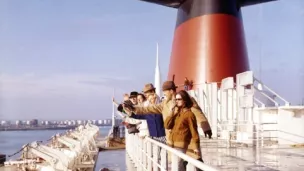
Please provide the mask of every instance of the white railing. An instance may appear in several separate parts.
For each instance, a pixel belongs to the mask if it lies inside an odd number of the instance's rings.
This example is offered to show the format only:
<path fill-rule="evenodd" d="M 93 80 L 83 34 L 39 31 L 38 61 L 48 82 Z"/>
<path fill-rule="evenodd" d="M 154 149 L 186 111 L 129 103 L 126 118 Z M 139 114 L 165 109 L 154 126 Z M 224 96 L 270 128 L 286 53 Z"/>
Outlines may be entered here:
<path fill-rule="evenodd" d="M 196 100 L 208 119 L 212 129 L 213 137 L 219 141 L 227 141 L 227 148 L 231 147 L 231 143 L 236 142 L 251 144 L 258 148 L 264 146 L 265 142 L 269 141 L 271 143 L 276 142 L 280 139 L 279 134 L 280 130 L 278 123 L 278 112 L 281 100 L 285 106 L 289 106 L 290 103 L 255 78 L 252 71 L 248 71 L 236 75 L 236 83 L 234 78 L 230 77 L 223 79 L 219 88 L 219 83 L 210 83 L 197 85 L 198 89 L 187 91 Z M 126 137 L 126 147 L 127 153 L 135 165 L 138 171 L 155 171 L 178 170 L 178 160 L 182 159 L 188 162 L 187 170 L 194 170 L 198 168 L 202 170 L 215 170 L 217 169 L 198 161 L 168 146 L 150 138 L 141 138 L 136 135 L 128 135 Z M 172 156 L 169 163 L 168 155 Z"/>
<path fill-rule="evenodd" d="M 261 102 L 263 100 L 261 99 L 260 101 L 262 104 L 262 107 L 267 105 L 267 102 L 266 103 L 265 100 L 268 101 L 267 100 L 269 101 L 276 106 L 281 106 L 280 102 L 283 102 L 285 106 L 290 106 L 290 102 L 289 102 L 267 86 L 261 82 L 261 81 L 254 77 L 254 87 L 255 91 L 263 97 L 264 97 L 263 101 L 265 102 Z"/>
<path fill-rule="evenodd" d="M 162 143 L 152 139 L 148 137 L 144 138 L 140 138 L 137 134 L 133 135 L 134 134 L 126 134 L 126 150 L 128 155 L 134 164 L 137 171 L 166 171 L 170 170 L 173 171 L 177 171 L 180 169 L 180 165 L 178 163 L 179 160 L 183 160 L 188 162 L 186 169 L 188 171 L 195 171 L 198 169 L 208 171 L 215 171 L 219 170 L 214 167 L 205 164 L 191 157 L 172 148 Z M 167 160 L 171 157 L 171 161 Z"/>
<path fill-rule="evenodd" d="M 273 132 L 277 132 L 276 127 L 277 122 L 272 120 L 278 116 L 273 115 L 274 118 L 270 121 L 263 118 L 264 114 L 255 109 L 260 108 L 271 107 L 269 103 L 270 101 L 272 103 L 272 107 L 277 107 L 280 105 L 278 101 L 279 100 L 283 101 L 287 107 L 290 103 L 284 99 L 255 78 L 252 71 L 248 71 L 236 75 L 236 79 L 229 77 L 222 80 L 219 88 L 219 83 L 211 83 L 198 85 L 198 89 L 189 91 L 189 94 L 195 98 L 209 120 L 214 136 L 223 139 L 234 137 L 238 140 L 250 142 L 258 140 L 263 141 L 266 134 L 268 134 L 263 132 L 272 132 L 264 129 L 263 130 L 264 125 L 271 123 L 272 125 L 267 127 L 273 127 L 269 130 L 274 130 L 271 134 L 275 134 Z M 257 90 L 257 82 L 262 87 L 263 91 Z M 268 95 L 270 93 L 276 96 Z M 265 93 L 266 89 L 269 93 Z M 263 142 L 259 143 L 263 145 Z"/>

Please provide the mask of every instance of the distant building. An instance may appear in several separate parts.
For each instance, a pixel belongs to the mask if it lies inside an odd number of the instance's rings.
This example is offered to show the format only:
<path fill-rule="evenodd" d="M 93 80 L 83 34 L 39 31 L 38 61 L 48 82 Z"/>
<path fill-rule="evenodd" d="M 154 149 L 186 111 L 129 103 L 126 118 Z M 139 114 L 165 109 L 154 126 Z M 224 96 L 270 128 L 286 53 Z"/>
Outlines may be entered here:
<path fill-rule="evenodd" d="M 38 120 L 37 119 L 33 119 L 30 121 L 30 125 L 33 126 L 38 126 Z"/>
<path fill-rule="evenodd" d="M 83 122 L 81 120 L 77 120 L 77 125 L 82 125 Z"/>
<path fill-rule="evenodd" d="M 49 121 L 45 121 L 44 123 L 45 125 L 49 125 Z"/>
<path fill-rule="evenodd" d="M 22 125 L 22 121 L 18 120 L 17 119 L 15 123 L 17 125 L 15 126 L 19 126 Z"/>
<path fill-rule="evenodd" d="M 106 120 L 103 120 L 103 124 L 106 125 L 108 124 L 108 120 L 104 119 Z"/>
<path fill-rule="evenodd" d="M 74 120 L 72 120 L 71 123 L 71 125 L 76 125 L 76 121 Z"/>
<path fill-rule="evenodd" d="M 5 126 L 7 126 L 11 124 L 10 121 L 3 121 L 5 120 L 1 121 L 0 125 Z"/>

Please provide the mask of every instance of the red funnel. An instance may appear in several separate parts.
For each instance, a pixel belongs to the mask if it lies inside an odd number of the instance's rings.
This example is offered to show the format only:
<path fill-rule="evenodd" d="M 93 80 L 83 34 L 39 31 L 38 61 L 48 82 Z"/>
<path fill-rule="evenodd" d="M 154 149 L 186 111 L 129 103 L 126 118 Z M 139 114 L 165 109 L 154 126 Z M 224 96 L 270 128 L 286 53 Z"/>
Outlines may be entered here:
<path fill-rule="evenodd" d="M 175 30 L 168 76 L 169 81 L 175 74 L 175 83 L 179 85 L 183 84 L 185 76 L 196 84 L 214 82 L 221 82 L 221 80 L 227 77 L 234 76 L 239 73 L 249 70 L 249 64 L 242 20 L 242 16 L 240 7 L 243 6 L 252 5 L 264 2 L 273 1 L 271 0 L 143 0 L 146 1 L 151 2 L 171 7 L 178 8 L 178 14 L 176 28 Z"/>

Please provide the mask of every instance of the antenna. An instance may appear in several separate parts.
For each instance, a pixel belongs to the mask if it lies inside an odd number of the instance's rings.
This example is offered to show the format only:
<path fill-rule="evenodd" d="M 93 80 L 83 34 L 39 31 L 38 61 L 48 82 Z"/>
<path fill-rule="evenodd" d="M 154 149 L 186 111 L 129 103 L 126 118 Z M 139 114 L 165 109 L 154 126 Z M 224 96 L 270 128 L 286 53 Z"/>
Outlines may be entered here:
<path fill-rule="evenodd" d="M 159 63 L 159 50 L 158 43 L 156 43 L 156 64 L 158 67 Z"/>
<path fill-rule="evenodd" d="M 263 50 L 263 46 L 262 48 L 263 44 L 262 37 L 263 37 L 262 35 L 262 31 L 263 15 L 263 6 L 261 3 L 259 10 L 259 34 L 258 32 L 259 36 L 260 43 L 259 46 L 259 71 L 260 81 L 262 81 L 262 64 Z"/>
<path fill-rule="evenodd" d="M 115 105 L 116 104 L 112 103 L 112 126 L 113 128 L 116 124 L 115 119 Z M 112 96 L 114 99 L 115 95 L 115 90 L 113 87 L 113 96 Z"/>
<path fill-rule="evenodd" d="M 259 19 L 258 21 L 259 27 L 258 31 L 259 29 L 258 35 L 260 43 L 259 44 L 259 79 L 261 82 L 256 86 L 258 86 L 258 90 L 262 91 L 263 90 L 262 79 L 262 64 L 263 50 L 262 33 L 262 28 L 263 14 L 263 10 L 262 5 L 260 5 L 259 12 Z"/>

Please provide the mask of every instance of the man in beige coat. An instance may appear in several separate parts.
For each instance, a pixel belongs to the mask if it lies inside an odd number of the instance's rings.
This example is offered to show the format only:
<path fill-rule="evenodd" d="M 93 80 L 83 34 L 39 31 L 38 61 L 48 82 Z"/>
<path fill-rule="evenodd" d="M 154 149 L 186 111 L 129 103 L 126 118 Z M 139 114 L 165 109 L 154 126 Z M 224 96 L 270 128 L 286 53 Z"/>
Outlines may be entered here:
<path fill-rule="evenodd" d="M 132 112 L 138 115 L 143 114 L 152 114 L 150 113 L 158 114 L 162 114 L 164 122 L 169 115 L 171 110 L 175 103 L 176 87 L 173 81 L 167 81 L 165 82 L 164 82 L 162 87 L 163 93 L 166 97 L 166 98 L 162 103 L 148 106 L 147 107 L 143 107 L 133 106 L 135 107 L 124 105 L 125 110 L 131 111 Z M 191 110 L 195 115 L 197 122 L 198 127 L 202 128 L 204 132 L 206 137 L 208 135 L 210 139 L 212 135 L 212 132 L 208 121 L 201 109 L 198 105 L 194 98 L 192 98 L 193 104 Z M 170 134 L 169 130 L 166 130 L 166 135 L 167 141 Z"/>

